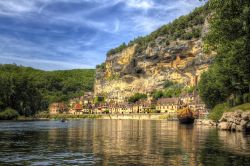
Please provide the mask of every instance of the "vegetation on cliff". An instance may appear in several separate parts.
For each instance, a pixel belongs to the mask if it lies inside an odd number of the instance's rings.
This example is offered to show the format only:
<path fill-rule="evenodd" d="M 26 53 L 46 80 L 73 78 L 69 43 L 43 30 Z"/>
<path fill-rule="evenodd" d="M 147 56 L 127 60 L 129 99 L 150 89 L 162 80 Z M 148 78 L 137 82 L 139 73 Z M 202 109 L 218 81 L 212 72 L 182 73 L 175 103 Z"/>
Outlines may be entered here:
<path fill-rule="evenodd" d="M 210 21 L 210 30 L 205 39 L 206 44 L 213 50 L 217 52 L 217 55 L 212 66 L 210 66 L 209 70 L 202 75 L 199 85 L 200 96 L 210 108 L 212 108 L 221 103 L 228 102 L 230 107 L 244 103 L 250 102 L 250 16 L 250 0 L 244 0 L 238 1 L 232 0 L 210 0 L 209 2 L 210 10 L 214 11 Z"/>
<path fill-rule="evenodd" d="M 164 84 L 164 89 L 162 90 L 156 90 L 152 92 L 152 94 L 153 98 L 157 100 L 158 99 L 164 97 L 168 98 L 175 97 L 179 97 L 182 92 L 182 91 L 186 91 L 186 89 L 182 84 L 178 84 L 168 80 L 166 80 Z"/>
<path fill-rule="evenodd" d="M 120 52 L 126 48 L 135 44 L 137 45 L 136 50 L 136 54 L 140 54 L 141 52 L 145 51 L 148 45 L 153 45 L 155 44 L 155 40 L 159 37 L 163 37 L 165 39 L 161 41 L 162 44 L 169 45 L 170 41 L 173 41 L 177 39 L 185 40 L 189 40 L 193 38 L 198 38 L 202 35 L 201 34 L 202 27 L 207 16 L 209 12 L 208 10 L 208 6 L 206 3 L 206 5 L 195 9 L 194 11 L 189 14 L 185 16 L 181 16 L 181 17 L 173 21 L 173 22 L 163 26 L 157 30 L 146 36 L 142 37 L 138 37 L 127 44 L 124 43 L 117 47 L 107 52 L 107 56 L 109 56 Z"/>
<path fill-rule="evenodd" d="M 147 97 L 147 95 L 145 94 L 139 93 L 137 93 L 135 94 L 128 99 L 129 102 L 131 103 L 135 103 L 140 100 L 142 99 L 146 99 Z"/>
<path fill-rule="evenodd" d="M 0 65 L 0 112 L 4 110 L 8 107 L 13 109 L 17 111 L 20 115 L 28 116 L 33 115 L 38 112 L 42 110 L 47 110 L 49 104 L 53 102 L 65 101 L 71 98 L 76 97 L 82 95 L 86 91 L 90 91 L 93 89 L 94 77 L 95 70 L 81 70 L 59 71 L 55 71 L 47 72 L 31 68 L 13 65 Z"/>

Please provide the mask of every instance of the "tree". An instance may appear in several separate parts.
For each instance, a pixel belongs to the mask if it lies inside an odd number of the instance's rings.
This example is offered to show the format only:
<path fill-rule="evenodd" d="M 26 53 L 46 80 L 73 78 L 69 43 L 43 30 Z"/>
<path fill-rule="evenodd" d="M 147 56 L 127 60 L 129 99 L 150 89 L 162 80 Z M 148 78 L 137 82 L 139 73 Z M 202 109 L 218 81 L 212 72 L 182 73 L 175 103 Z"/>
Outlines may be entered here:
<path fill-rule="evenodd" d="M 147 94 L 137 93 L 135 94 L 128 99 L 128 100 L 130 103 L 134 103 L 142 99 L 146 99 L 147 97 L 147 95 L 145 95 Z"/>
<path fill-rule="evenodd" d="M 208 34 L 205 38 L 205 43 L 209 45 L 218 54 L 214 61 L 214 65 L 211 66 L 208 72 L 204 73 L 199 84 L 199 92 L 203 99 L 209 107 L 214 107 L 218 102 L 222 102 L 227 100 L 231 95 L 235 99 L 249 92 L 250 88 L 250 51 L 249 47 L 250 39 L 249 35 L 250 33 L 249 29 L 250 23 L 249 19 L 250 11 L 250 1 L 248 0 L 234 1 L 236 0 L 210 0 L 209 3 L 210 9 L 212 13 L 210 21 L 210 30 Z"/>

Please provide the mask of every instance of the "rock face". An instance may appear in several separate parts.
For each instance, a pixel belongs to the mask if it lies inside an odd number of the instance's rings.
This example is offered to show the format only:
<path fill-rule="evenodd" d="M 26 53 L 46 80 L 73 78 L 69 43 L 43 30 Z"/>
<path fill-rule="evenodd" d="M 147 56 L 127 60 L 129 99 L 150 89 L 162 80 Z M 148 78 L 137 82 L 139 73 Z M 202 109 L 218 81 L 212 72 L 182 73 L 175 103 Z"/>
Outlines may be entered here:
<path fill-rule="evenodd" d="M 218 128 L 222 130 L 237 131 L 250 131 L 250 110 L 248 111 L 243 112 L 240 110 L 238 110 L 234 112 L 228 112 L 224 113 L 222 117 L 219 122 L 218 127 Z"/>
<path fill-rule="evenodd" d="M 95 95 L 101 94 L 110 99 L 122 102 L 132 95 L 137 92 L 142 93 L 149 93 L 156 89 L 162 89 L 165 81 L 168 80 L 186 85 L 187 86 L 192 86 L 196 84 L 197 80 L 199 80 L 201 73 L 207 69 L 215 54 L 207 54 L 203 52 L 201 39 L 196 39 L 183 41 L 172 41 L 169 45 L 161 44 L 164 38 L 158 37 L 155 42 L 155 46 L 149 45 L 141 54 L 135 54 L 136 44 L 123 50 L 122 52 L 109 56 L 104 63 L 104 68 L 98 69 L 97 68 L 95 86 Z"/>
<path fill-rule="evenodd" d="M 166 81 L 171 81 L 188 86 L 192 86 L 196 85 L 202 73 L 206 70 L 211 63 L 213 58 L 216 54 L 213 52 L 208 53 L 204 52 L 202 39 L 209 30 L 208 19 L 209 21 L 209 11 L 207 11 L 205 6 L 190 14 L 186 17 L 182 17 L 173 22 L 173 23 L 160 28 L 145 38 L 140 40 L 136 40 L 125 47 L 114 52 L 109 53 L 104 64 L 97 68 L 96 73 L 95 87 L 94 90 L 96 95 L 101 95 L 106 97 L 106 99 L 121 102 L 125 101 L 135 93 L 149 93 L 157 89 L 157 90 L 162 89 Z"/>

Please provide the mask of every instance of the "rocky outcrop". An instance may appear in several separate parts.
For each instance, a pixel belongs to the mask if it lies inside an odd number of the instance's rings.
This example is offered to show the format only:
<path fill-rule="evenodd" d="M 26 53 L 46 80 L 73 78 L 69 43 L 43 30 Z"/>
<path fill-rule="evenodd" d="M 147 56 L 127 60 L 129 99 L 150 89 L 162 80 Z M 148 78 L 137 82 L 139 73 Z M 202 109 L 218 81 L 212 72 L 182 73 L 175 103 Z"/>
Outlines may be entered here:
<path fill-rule="evenodd" d="M 228 112 L 224 113 L 222 117 L 219 121 L 218 128 L 222 130 L 237 131 L 250 131 L 250 110 L 244 112 L 240 110 L 238 110 L 234 112 Z"/>
<path fill-rule="evenodd" d="M 170 81 L 187 86 L 192 86 L 196 85 L 202 73 L 207 70 L 213 59 L 216 53 L 212 51 L 208 53 L 204 47 L 203 38 L 209 30 L 208 21 L 209 18 L 207 8 L 205 7 L 196 10 L 186 17 L 181 17 L 172 23 L 162 27 L 144 38 L 139 38 L 120 49 L 120 47 L 116 48 L 112 53 L 108 52 L 106 60 L 96 71 L 96 77 L 94 90 L 96 95 L 100 95 L 105 96 L 106 99 L 119 102 L 125 101 L 135 93 L 149 93 L 155 90 L 163 89 L 165 81 Z"/>
<path fill-rule="evenodd" d="M 201 39 L 194 39 L 192 40 L 172 41 L 168 46 L 164 45 L 160 42 L 154 46 L 150 45 L 139 55 L 135 53 L 136 44 L 125 49 L 120 53 L 117 53 L 108 57 L 105 62 L 103 69 L 97 69 L 95 85 L 95 95 L 100 94 L 105 95 L 107 99 L 112 99 L 118 101 L 123 101 L 125 100 L 136 92 L 143 93 L 149 93 L 156 89 L 162 89 L 165 81 L 168 80 L 188 86 L 192 86 L 195 85 L 201 74 L 207 69 L 211 62 L 215 54 L 207 54 L 203 52 Z M 164 40 L 160 38 L 159 40 Z"/>

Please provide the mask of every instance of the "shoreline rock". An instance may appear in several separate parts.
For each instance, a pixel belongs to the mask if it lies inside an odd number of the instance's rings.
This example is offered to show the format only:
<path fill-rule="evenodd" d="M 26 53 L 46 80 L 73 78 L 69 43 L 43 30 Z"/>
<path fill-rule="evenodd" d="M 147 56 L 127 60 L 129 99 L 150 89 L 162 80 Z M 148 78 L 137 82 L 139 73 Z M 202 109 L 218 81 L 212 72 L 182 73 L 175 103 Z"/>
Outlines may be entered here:
<path fill-rule="evenodd" d="M 195 121 L 195 125 L 201 125 L 205 126 L 216 127 L 217 125 L 217 123 L 212 120 L 206 119 L 196 119 Z"/>
<path fill-rule="evenodd" d="M 237 131 L 241 131 L 243 132 L 250 131 L 250 110 L 244 112 L 240 110 L 237 110 L 233 112 L 228 112 L 224 113 L 222 117 L 219 121 L 218 127 L 220 130 Z"/>

